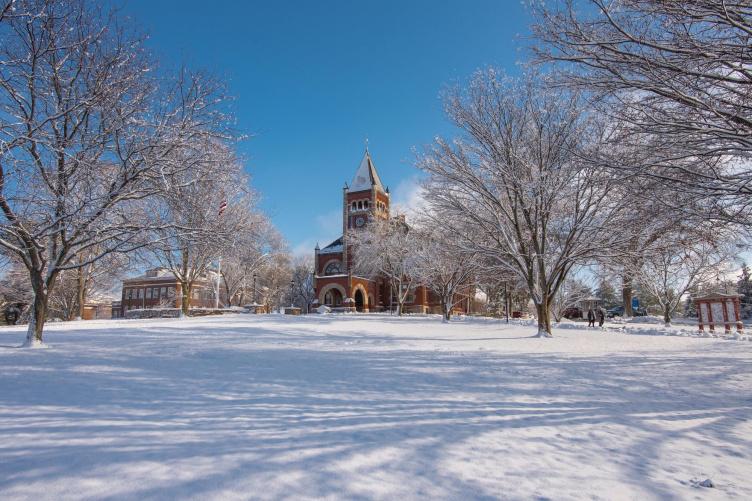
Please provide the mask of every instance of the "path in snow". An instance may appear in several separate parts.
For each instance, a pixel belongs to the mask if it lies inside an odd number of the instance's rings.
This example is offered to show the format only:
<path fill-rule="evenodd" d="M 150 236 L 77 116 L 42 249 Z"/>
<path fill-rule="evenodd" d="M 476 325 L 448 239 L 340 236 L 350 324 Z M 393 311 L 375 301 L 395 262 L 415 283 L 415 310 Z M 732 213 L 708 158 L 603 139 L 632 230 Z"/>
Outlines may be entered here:
<path fill-rule="evenodd" d="M 79 322 L 49 325 L 46 350 L 16 349 L 25 336 L 22 328 L 0 328 L 0 499 L 283 499 L 332 498 L 555 499 L 709 499 L 752 499 L 752 343 L 712 339 L 631 335 L 571 329 L 557 331 L 553 340 L 533 338 L 534 328 L 481 319 L 442 324 L 437 318 L 370 316 L 323 316 L 293 317 L 236 315 L 185 320 Z M 696 486 L 709 477 L 715 488 Z"/>

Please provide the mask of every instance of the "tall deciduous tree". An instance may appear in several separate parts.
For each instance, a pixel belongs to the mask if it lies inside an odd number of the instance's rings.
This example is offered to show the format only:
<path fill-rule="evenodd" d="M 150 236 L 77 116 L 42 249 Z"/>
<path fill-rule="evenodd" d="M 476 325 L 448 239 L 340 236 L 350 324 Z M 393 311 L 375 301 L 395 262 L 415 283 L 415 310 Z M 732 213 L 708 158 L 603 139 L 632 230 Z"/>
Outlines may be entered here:
<path fill-rule="evenodd" d="M 614 235 L 605 225 L 621 210 L 621 202 L 607 174 L 586 160 L 598 152 L 600 134 L 598 124 L 591 121 L 578 97 L 563 90 L 550 88 L 544 75 L 534 74 L 515 80 L 503 77 L 493 70 L 477 72 L 466 90 L 456 89 L 447 96 L 446 109 L 450 118 L 464 135 L 452 142 L 439 138 L 418 164 L 430 176 L 426 198 L 429 207 L 450 229 L 461 237 L 461 244 L 477 253 L 479 259 L 502 272 L 512 272 L 527 285 L 537 311 L 539 336 L 551 337 L 551 306 L 555 296 L 575 264 L 594 259 Z"/>
<path fill-rule="evenodd" d="M 538 41 L 533 48 L 541 61 L 555 61 L 569 83 L 592 92 L 604 113 L 614 115 L 623 124 L 619 142 L 630 143 L 653 153 L 642 162 L 631 162 L 623 166 L 634 172 L 676 185 L 678 189 L 689 190 L 697 197 L 709 197 L 719 200 L 719 214 L 727 219 L 749 218 L 752 172 L 749 163 L 736 160 L 748 158 L 752 150 L 752 52 L 749 48 L 752 31 L 752 6 L 749 2 L 712 0 L 562 0 L 550 2 L 530 2 L 538 22 L 532 27 Z"/>
<path fill-rule="evenodd" d="M 266 217 L 259 213 L 248 213 L 242 222 L 244 226 L 239 232 L 235 234 L 231 245 L 222 252 L 222 263 L 221 268 L 222 280 L 229 305 L 243 306 L 248 301 L 255 301 L 252 289 L 254 275 L 258 276 L 263 269 L 267 260 L 284 248 L 284 242 L 281 236 Z"/>
<path fill-rule="evenodd" d="M 418 282 L 416 265 L 417 261 L 415 239 L 403 215 L 395 215 L 389 218 L 374 217 L 370 219 L 366 228 L 350 233 L 351 245 L 353 252 L 353 263 L 352 268 L 354 273 L 368 278 L 374 278 L 380 276 L 386 277 L 390 285 L 392 302 L 397 302 L 397 314 L 402 315 L 405 303 Z"/>
<path fill-rule="evenodd" d="M 206 279 L 223 252 L 232 248 L 237 241 L 245 239 L 253 230 L 247 223 L 254 201 L 241 167 L 230 147 L 214 138 L 207 137 L 204 141 L 187 148 L 175 151 L 171 161 L 184 168 L 174 170 L 160 179 L 160 193 L 145 207 L 147 218 L 158 223 L 152 232 L 153 242 L 147 248 L 147 255 L 173 274 L 181 286 L 181 308 L 184 315 L 188 314 L 194 285 L 198 280 Z"/>
<path fill-rule="evenodd" d="M 173 149 L 192 142 L 198 131 L 206 131 L 217 102 L 200 93 L 186 93 L 183 86 L 166 87 L 157 82 L 151 61 L 145 55 L 140 39 L 123 29 L 113 13 L 91 1 L 17 0 L 0 18 L 0 196 L 0 246 L 27 269 L 33 294 L 26 345 L 41 344 L 49 296 L 60 273 L 87 265 L 112 252 L 126 251 L 142 244 L 143 227 L 150 222 L 139 219 L 134 206 L 154 191 L 152 179 L 166 173 L 171 165 L 165 161 Z"/>
<path fill-rule="evenodd" d="M 455 233 L 448 231 L 447 227 L 428 217 L 428 221 L 419 228 L 413 230 L 414 236 L 412 250 L 415 254 L 415 269 L 414 273 L 421 284 L 438 296 L 441 302 L 443 319 L 446 323 L 450 320 L 453 308 L 461 301 L 474 298 L 480 264 L 473 251 L 468 251 L 461 246 Z"/>

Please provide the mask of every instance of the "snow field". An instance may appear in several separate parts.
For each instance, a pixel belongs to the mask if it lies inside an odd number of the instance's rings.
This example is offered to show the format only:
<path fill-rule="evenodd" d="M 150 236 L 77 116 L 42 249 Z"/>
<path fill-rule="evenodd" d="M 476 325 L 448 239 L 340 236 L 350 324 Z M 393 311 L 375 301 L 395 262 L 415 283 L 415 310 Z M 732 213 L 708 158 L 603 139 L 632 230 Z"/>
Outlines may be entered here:
<path fill-rule="evenodd" d="M 18 350 L 24 336 L 23 328 L 0 329 L 0 499 L 589 499 L 752 499 L 752 418 L 752 343 L 714 338 L 639 335 L 572 328 L 556 329 L 553 339 L 534 338 L 535 327 L 483 319 L 461 319 L 444 325 L 438 317 L 231 315 L 190 319 L 95 321 L 49 325 L 46 350 Z M 697 486 L 710 477 L 714 488 Z"/>

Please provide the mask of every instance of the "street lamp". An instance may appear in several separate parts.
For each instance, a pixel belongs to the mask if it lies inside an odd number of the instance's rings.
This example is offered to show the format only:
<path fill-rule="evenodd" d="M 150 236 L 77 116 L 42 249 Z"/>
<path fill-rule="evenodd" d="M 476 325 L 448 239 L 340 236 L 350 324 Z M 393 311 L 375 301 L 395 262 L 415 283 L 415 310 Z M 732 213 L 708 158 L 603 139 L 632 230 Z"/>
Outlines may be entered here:
<path fill-rule="evenodd" d="M 258 305 L 257 295 L 256 288 L 256 283 L 257 275 L 255 272 L 253 275 L 253 297 L 254 305 Z"/>
<path fill-rule="evenodd" d="M 290 299 L 291 303 L 290 307 L 292 308 L 294 307 L 293 300 L 293 294 L 294 280 L 291 280 L 290 283 Z"/>
<path fill-rule="evenodd" d="M 504 281 L 504 298 L 505 304 L 504 308 L 505 310 L 506 322 L 508 325 L 509 321 L 509 313 L 510 305 L 507 282 L 508 281 Z"/>

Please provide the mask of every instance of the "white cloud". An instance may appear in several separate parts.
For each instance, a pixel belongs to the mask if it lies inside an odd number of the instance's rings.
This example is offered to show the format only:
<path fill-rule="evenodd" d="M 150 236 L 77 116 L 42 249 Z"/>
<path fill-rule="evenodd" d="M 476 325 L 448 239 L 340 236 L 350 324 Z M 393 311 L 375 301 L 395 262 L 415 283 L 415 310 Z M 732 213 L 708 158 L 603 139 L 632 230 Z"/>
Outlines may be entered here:
<path fill-rule="evenodd" d="M 342 231 L 342 213 L 340 209 L 336 209 L 322 214 L 317 215 L 312 219 L 315 222 L 314 235 L 297 242 L 292 248 L 291 252 L 295 256 L 312 255 L 317 242 L 322 247 L 327 245 L 339 237 Z"/>
<path fill-rule="evenodd" d="M 401 181 L 393 191 L 391 196 L 392 202 L 392 212 L 401 212 L 407 214 L 408 216 L 416 214 L 425 202 L 424 190 L 420 183 L 420 178 L 417 174 Z"/>

